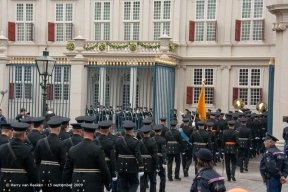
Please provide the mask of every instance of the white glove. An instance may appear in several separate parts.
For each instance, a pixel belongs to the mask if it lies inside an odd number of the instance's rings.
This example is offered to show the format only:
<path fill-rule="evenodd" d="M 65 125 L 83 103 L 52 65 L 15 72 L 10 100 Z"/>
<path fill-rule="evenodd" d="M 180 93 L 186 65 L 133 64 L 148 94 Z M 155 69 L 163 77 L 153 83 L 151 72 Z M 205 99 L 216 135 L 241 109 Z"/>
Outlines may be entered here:
<path fill-rule="evenodd" d="M 192 126 L 196 127 L 195 126 L 195 122 L 192 122 Z"/>
<path fill-rule="evenodd" d="M 250 151 L 251 150 L 254 148 L 250 147 Z"/>
<path fill-rule="evenodd" d="M 181 110 L 180 113 L 182 116 L 184 114 Z"/>
<path fill-rule="evenodd" d="M 182 153 L 182 155 L 185 155 L 185 153 Z"/>
<path fill-rule="evenodd" d="M 167 167 L 167 165 L 166 164 L 162 164 L 163 169 L 166 169 Z"/>
<path fill-rule="evenodd" d="M 117 177 L 112 177 L 112 180 L 115 181 L 117 180 Z"/>
<path fill-rule="evenodd" d="M 144 174 L 144 172 L 139 172 L 139 177 L 142 177 Z"/>
<path fill-rule="evenodd" d="M 216 152 L 216 155 L 220 154 L 218 153 L 220 152 Z"/>

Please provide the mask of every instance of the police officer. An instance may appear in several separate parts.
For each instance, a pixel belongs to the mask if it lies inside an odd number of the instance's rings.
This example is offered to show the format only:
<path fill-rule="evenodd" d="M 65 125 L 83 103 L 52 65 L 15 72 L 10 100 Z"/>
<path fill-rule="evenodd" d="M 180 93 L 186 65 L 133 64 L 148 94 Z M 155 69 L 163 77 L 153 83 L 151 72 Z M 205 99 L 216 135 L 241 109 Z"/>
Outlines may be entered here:
<path fill-rule="evenodd" d="M 160 169 L 158 173 L 160 180 L 159 192 L 165 192 L 166 180 L 166 169 L 167 165 L 166 164 L 167 158 L 166 139 L 162 137 L 162 133 L 163 125 L 161 124 L 159 124 L 152 127 L 155 132 L 154 139 L 155 139 L 158 146 L 158 153 L 159 165 Z"/>
<path fill-rule="evenodd" d="M 197 152 L 202 148 L 212 149 L 211 148 L 211 140 L 210 136 L 208 132 L 204 130 L 204 125 L 206 124 L 202 121 L 199 121 L 197 122 L 199 130 L 196 131 L 190 136 L 189 140 L 193 145 L 193 158 L 195 162 L 195 173 L 196 175 L 198 171 L 196 166 L 197 164 L 197 159 L 196 152 Z"/>
<path fill-rule="evenodd" d="M 202 148 L 195 154 L 197 158 L 197 168 L 199 169 L 199 173 L 197 173 L 193 181 L 193 184 L 191 185 L 190 192 L 197 192 L 201 191 L 206 192 L 225 192 L 226 190 L 224 179 L 224 177 L 221 177 L 213 168 L 213 155 L 208 149 Z"/>
<path fill-rule="evenodd" d="M 184 153 L 182 153 L 182 165 L 183 169 L 184 177 L 188 177 L 189 176 L 188 171 L 190 166 L 192 162 L 193 152 L 193 147 L 191 142 L 189 142 L 189 139 L 193 132 L 192 126 L 191 128 L 189 125 L 190 118 L 185 118 L 181 121 L 183 121 L 183 127 L 179 129 L 179 131 L 181 135 L 184 145 Z"/>
<path fill-rule="evenodd" d="M 35 162 L 38 169 L 38 174 L 40 182 L 43 186 L 42 191 L 45 192 L 60 192 L 63 190 L 59 187 L 53 185 L 62 183 L 62 173 L 66 159 L 66 153 L 67 151 L 65 143 L 61 140 L 60 140 L 58 136 L 60 132 L 62 123 L 62 118 L 53 118 L 46 123 L 50 126 L 50 134 L 43 139 L 41 139 L 37 142 L 35 150 Z"/>
<path fill-rule="evenodd" d="M 179 176 L 180 167 L 181 159 L 180 154 L 181 150 L 184 154 L 185 152 L 183 151 L 184 147 L 184 144 L 180 133 L 177 129 L 177 121 L 173 120 L 170 122 L 171 128 L 171 130 L 165 133 L 166 143 L 167 141 L 167 148 L 168 168 L 168 177 L 169 181 L 173 181 L 172 174 L 173 174 L 172 170 L 172 166 L 174 158 L 175 158 L 175 162 L 176 164 L 175 169 L 175 173 L 174 171 L 175 177 L 173 177 L 177 180 L 181 180 L 181 178 Z"/>
<path fill-rule="evenodd" d="M 260 150 L 262 143 L 261 135 L 260 134 L 261 126 L 261 122 L 259 120 L 259 116 L 258 114 L 254 114 L 253 125 L 254 137 L 255 135 L 254 151 L 253 155 L 255 156 L 260 154 Z"/>
<path fill-rule="evenodd" d="M 218 121 L 219 128 L 219 132 L 217 136 L 217 140 L 218 152 L 216 152 L 217 160 L 218 161 L 220 162 L 220 158 L 221 156 L 220 152 L 221 152 L 222 139 L 224 130 L 226 130 L 227 124 L 226 120 L 223 119 L 224 115 L 224 113 L 220 113 L 220 115 Z"/>
<path fill-rule="evenodd" d="M 12 130 L 11 125 L 10 123 L 2 123 L 2 127 L 0 137 L 0 145 L 7 143 L 11 142 L 10 141 L 10 137 L 11 138 L 13 134 Z"/>
<path fill-rule="evenodd" d="M 68 155 L 64 170 L 63 171 L 63 183 L 72 185 L 72 192 L 81 191 L 99 191 L 102 187 L 102 181 L 107 187 L 110 183 L 110 176 L 105 159 L 105 154 L 103 148 L 93 143 L 94 133 L 97 127 L 93 124 L 81 124 L 83 131 L 83 140 L 79 144 L 75 146 L 70 149 Z M 64 187 L 63 192 L 71 191 L 70 187 Z M 108 191 L 111 189 L 108 187 Z"/>
<path fill-rule="evenodd" d="M 265 153 L 264 153 L 260 163 L 260 172 L 264 182 L 266 185 L 267 191 L 272 192 L 277 192 L 281 191 L 282 185 L 282 184 L 286 183 L 286 178 L 288 174 L 288 162 L 285 158 L 285 154 L 274 145 L 277 143 L 275 142 L 279 140 L 270 134 L 268 132 L 265 138 L 264 143 L 266 149 Z"/>
<path fill-rule="evenodd" d="M 167 118 L 165 117 L 161 117 L 160 119 L 160 123 L 162 126 L 161 136 L 165 139 L 165 135 L 168 130 L 169 132 L 169 130 L 166 126 L 166 122 Z"/>
<path fill-rule="evenodd" d="M 119 190 L 122 191 L 137 192 L 137 190 L 139 185 L 138 172 L 140 177 L 144 175 L 144 169 L 142 157 L 141 158 L 140 145 L 141 145 L 139 141 L 135 136 L 134 138 L 134 133 L 133 128 L 134 130 L 135 124 L 132 122 L 124 122 L 123 126 L 125 130 L 125 135 L 116 139 L 115 144 L 117 164 L 118 178 L 120 181 L 121 185 Z"/>
<path fill-rule="evenodd" d="M 71 147 L 76 145 L 81 142 L 83 138 L 82 137 L 82 128 L 80 123 L 73 123 L 71 124 L 72 128 L 72 133 L 73 133 L 71 137 L 65 140 L 64 141 L 66 145 L 67 151 L 68 154 L 69 150 Z"/>
<path fill-rule="evenodd" d="M 152 118 L 146 118 L 148 119 L 144 119 L 143 122 L 143 126 L 147 125 L 145 126 L 150 126 L 152 129 L 152 125 L 153 123 Z M 137 132 L 136 136 L 138 140 L 141 140 L 143 137 L 143 133 L 140 128 Z M 150 132 L 150 136 L 152 137 L 154 136 L 154 132 L 151 128 Z"/>
<path fill-rule="evenodd" d="M 141 130 L 144 134 L 142 139 L 140 141 L 140 148 L 144 166 L 144 174 L 140 179 L 140 192 L 145 192 L 146 188 L 147 178 L 149 178 L 150 182 L 150 192 L 156 192 L 156 169 L 158 173 L 160 169 L 159 167 L 158 152 L 158 147 L 156 141 L 153 137 L 150 137 L 151 126 L 146 126 L 141 127 Z"/>
<path fill-rule="evenodd" d="M 245 171 L 248 171 L 249 155 L 249 149 L 252 148 L 252 144 L 251 140 L 252 136 L 250 129 L 246 127 L 247 120 L 246 118 L 242 118 L 240 119 L 241 125 L 237 130 L 239 135 L 239 139 L 238 156 L 238 164 L 240 168 L 240 173 L 243 173 L 243 162 L 244 160 L 244 165 Z"/>
<path fill-rule="evenodd" d="M 29 134 L 33 127 L 33 123 L 30 121 L 35 117 L 29 116 L 31 117 L 28 117 L 20 119 L 19 123 L 20 122 L 21 122 L 29 124 L 29 126 L 27 130 L 26 129 L 27 136 Z"/>
<path fill-rule="evenodd" d="M 42 133 L 43 130 L 45 117 L 38 117 L 36 118 L 32 118 L 31 121 L 33 123 L 33 127 L 29 134 L 26 137 L 24 141 L 24 143 L 28 144 L 29 145 L 33 148 L 33 152 L 35 148 L 37 143 L 39 140 L 44 138 L 45 137 Z"/>
<path fill-rule="evenodd" d="M 220 132 L 218 124 L 218 120 L 216 118 L 216 112 L 212 112 L 211 114 L 210 112 L 210 119 L 207 120 L 207 122 L 213 122 L 213 127 L 211 131 L 214 133 L 218 134 Z"/>
<path fill-rule="evenodd" d="M 11 126 L 13 129 L 13 135 L 14 139 L 10 142 L 0 146 L 0 166 L 1 170 L 0 177 L 0 191 L 6 191 L 17 192 L 28 191 L 30 192 L 34 190 L 29 184 L 39 184 L 36 168 L 34 164 L 34 158 L 32 154 L 32 148 L 24 144 L 23 140 L 24 141 L 29 124 L 23 123 L 12 123 Z M 29 185 L 26 189 L 21 188 L 11 187 L 10 183 L 11 184 L 18 184 Z M 36 187 L 36 191 L 40 191 L 39 187 Z"/>
<path fill-rule="evenodd" d="M 229 183 L 230 182 L 232 177 L 233 182 L 234 181 L 236 181 L 235 177 L 235 173 L 237 164 L 237 156 L 236 158 L 238 143 L 238 133 L 234 130 L 235 122 L 236 121 L 228 121 L 228 125 L 229 129 L 224 131 L 223 135 L 222 144 L 222 149 L 225 155 L 225 160 L 226 172 Z M 232 165 L 232 170 L 230 167 L 230 162 Z"/>
<path fill-rule="evenodd" d="M 84 116 L 84 123 L 87 124 L 94 124 L 95 121 L 95 117 L 93 116 Z"/>
<path fill-rule="evenodd" d="M 284 152 L 286 156 L 287 159 L 288 157 L 288 126 L 283 129 L 283 133 L 282 136 L 285 142 L 284 145 Z M 288 124 L 288 119 L 287 122 Z"/>
<path fill-rule="evenodd" d="M 218 152 L 217 138 L 216 131 L 213 131 L 213 129 L 214 123 L 211 121 L 207 122 L 209 121 L 206 122 L 207 130 L 211 139 L 211 151 L 213 155 L 213 161 L 215 165 L 216 163 L 216 152 Z"/>

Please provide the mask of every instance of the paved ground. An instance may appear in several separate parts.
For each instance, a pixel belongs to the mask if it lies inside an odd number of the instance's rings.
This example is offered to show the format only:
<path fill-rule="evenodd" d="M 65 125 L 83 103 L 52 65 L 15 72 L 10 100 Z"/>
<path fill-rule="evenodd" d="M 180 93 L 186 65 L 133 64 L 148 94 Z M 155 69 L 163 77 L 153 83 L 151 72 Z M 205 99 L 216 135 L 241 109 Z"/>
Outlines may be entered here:
<path fill-rule="evenodd" d="M 232 182 L 227 182 L 226 175 L 225 171 L 224 169 L 225 185 L 227 190 L 234 188 L 238 188 L 239 187 L 244 188 L 250 192 L 263 192 L 267 191 L 262 181 L 262 179 L 259 173 L 259 164 L 261 157 L 262 156 L 257 156 L 256 158 L 250 159 L 249 168 L 248 167 L 249 171 L 248 173 L 240 173 L 239 169 L 237 166 L 236 175 L 236 182 L 230 181 Z M 190 191 L 191 184 L 194 177 L 194 161 L 193 163 L 193 167 L 192 165 L 189 171 L 189 177 L 184 177 L 182 167 L 181 168 L 180 173 L 180 177 L 183 179 L 180 181 L 168 181 L 168 179 L 167 178 L 166 192 L 176 192 L 179 190 L 182 192 L 186 192 Z M 217 172 L 221 175 L 222 175 L 222 164 L 218 163 L 216 167 Z M 282 190 L 283 192 L 287 192 L 288 190 L 288 185 L 287 183 L 282 186 Z M 159 185 L 159 177 L 157 177 L 157 185 Z"/>

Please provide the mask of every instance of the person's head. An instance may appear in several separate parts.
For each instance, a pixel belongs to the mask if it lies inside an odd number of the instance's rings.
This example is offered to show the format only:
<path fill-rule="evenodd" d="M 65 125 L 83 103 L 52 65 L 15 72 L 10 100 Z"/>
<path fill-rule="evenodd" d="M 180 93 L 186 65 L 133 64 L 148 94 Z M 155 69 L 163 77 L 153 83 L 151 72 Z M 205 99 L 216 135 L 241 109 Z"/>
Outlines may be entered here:
<path fill-rule="evenodd" d="M 274 146 L 275 145 L 277 141 L 280 141 L 275 137 L 270 134 L 271 133 L 266 133 L 266 136 L 264 141 L 264 145 L 266 149 L 272 147 L 270 146 Z"/>
<path fill-rule="evenodd" d="M 211 113 L 210 114 L 210 119 L 215 119 L 215 115 L 217 115 L 213 112 Z"/>
<path fill-rule="evenodd" d="M 144 137 L 150 137 L 151 126 L 144 125 L 140 130 L 143 132 Z"/>
<path fill-rule="evenodd" d="M 33 125 L 33 129 L 36 129 L 40 131 L 41 133 L 44 127 L 44 122 L 45 118 L 43 117 L 38 117 L 36 118 L 32 118 L 31 121 Z"/>
<path fill-rule="evenodd" d="M 153 128 L 154 132 L 155 130 L 155 135 L 161 135 L 162 133 L 162 126 L 163 128 L 162 124 L 157 124 L 159 125 L 154 125 Z"/>
<path fill-rule="evenodd" d="M 1 124 L 2 126 L 1 133 L 5 135 L 9 138 L 13 137 L 12 136 L 12 128 L 10 123 L 3 123 Z"/>
<path fill-rule="evenodd" d="M 206 122 L 207 130 L 212 130 L 212 129 L 214 125 L 214 123 L 209 121 L 210 122 Z"/>
<path fill-rule="evenodd" d="M 46 123 L 50 126 L 50 133 L 53 134 L 59 135 L 61 128 L 62 122 L 63 122 L 62 118 L 54 118 L 50 120 Z"/>
<path fill-rule="evenodd" d="M 112 122 L 110 121 L 101 121 L 100 123 L 99 121 L 98 127 L 99 125 L 98 129 L 99 127 L 101 134 L 106 135 L 108 135 L 110 131 L 109 127 L 110 128 L 112 124 Z"/>
<path fill-rule="evenodd" d="M 81 124 L 81 126 L 83 129 L 83 138 L 87 138 L 91 140 L 93 140 L 95 133 L 96 128 L 97 130 L 98 125 L 92 124 Z"/>
<path fill-rule="evenodd" d="M 133 128 L 134 130 L 135 125 L 136 124 L 131 121 L 125 121 L 124 125 L 123 123 L 123 127 L 125 130 L 125 134 L 131 135 L 131 137 L 134 133 Z"/>
<path fill-rule="evenodd" d="M 13 130 L 13 137 L 17 139 L 21 139 L 20 140 L 24 141 L 24 140 L 26 136 L 26 130 L 28 129 L 29 125 L 30 124 L 19 122 L 21 123 L 13 123 L 12 122 L 11 127 Z"/>
<path fill-rule="evenodd" d="M 182 119 L 183 123 L 184 126 L 189 126 L 189 118 L 186 118 Z"/>
<path fill-rule="evenodd" d="M 83 135 L 82 128 L 80 123 L 73 123 L 71 124 L 72 128 L 72 133 L 75 134 L 82 136 Z"/>
<path fill-rule="evenodd" d="M 228 125 L 229 129 L 234 129 L 235 123 L 235 121 L 231 120 L 233 121 L 228 121 Z"/>
<path fill-rule="evenodd" d="M 202 121 L 198 121 L 197 124 L 199 129 L 204 129 L 204 127 L 205 123 Z"/>
<path fill-rule="evenodd" d="M 166 125 L 166 119 L 168 118 L 164 117 L 161 117 L 160 120 L 160 124 L 164 126 Z"/>
<path fill-rule="evenodd" d="M 197 164 L 196 166 L 199 171 L 202 168 L 204 168 L 208 167 L 213 168 L 214 163 L 213 162 L 213 155 L 210 150 L 203 148 L 201 149 L 197 152 L 196 151 L 196 156 L 198 160 Z"/>
<path fill-rule="evenodd" d="M 176 129 L 178 127 L 176 127 L 178 123 L 176 120 L 172 120 L 170 123 L 171 129 Z"/>
<path fill-rule="evenodd" d="M 242 118 L 240 119 L 241 125 L 242 126 L 246 126 L 247 120 L 246 118 Z"/>
<path fill-rule="evenodd" d="M 70 118 L 63 117 L 62 120 L 61 130 L 62 129 L 66 130 L 65 131 L 69 128 L 69 124 Z"/>
<path fill-rule="evenodd" d="M 219 119 L 223 119 L 224 117 L 224 113 L 221 113 L 219 117 Z"/>
<path fill-rule="evenodd" d="M 25 115 L 26 111 L 26 109 L 25 108 L 21 108 L 20 110 L 20 114 L 23 115 Z"/>

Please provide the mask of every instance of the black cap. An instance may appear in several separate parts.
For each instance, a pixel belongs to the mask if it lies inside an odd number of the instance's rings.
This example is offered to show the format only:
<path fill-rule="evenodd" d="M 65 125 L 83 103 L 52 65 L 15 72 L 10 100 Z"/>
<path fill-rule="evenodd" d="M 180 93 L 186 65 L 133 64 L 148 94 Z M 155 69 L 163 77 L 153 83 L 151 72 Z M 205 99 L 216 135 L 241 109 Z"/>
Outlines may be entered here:
<path fill-rule="evenodd" d="M 228 116 L 226 117 L 231 116 L 232 118 L 232 114 L 230 113 L 226 113 L 225 116 Z"/>
<path fill-rule="evenodd" d="M 62 124 L 66 124 L 69 123 L 70 119 L 71 118 L 62 117 Z"/>
<path fill-rule="evenodd" d="M 47 123 L 50 127 L 51 128 L 57 128 L 61 126 L 63 120 L 61 119 L 63 118 L 52 118 L 54 119 L 50 119 Z"/>
<path fill-rule="evenodd" d="M 11 124 L 9 123 L 2 123 L 1 126 L 2 126 L 1 129 L 12 129 Z"/>
<path fill-rule="evenodd" d="M 145 125 L 149 125 L 153 122 L 148 118 L 146 119 L 145 119 L 141 122 Z"/>
<path fill-rule="evenodd" d="M 197 124 L 199 126 L 204 126 L 205 124 L 206 123 L 202 121 L 198 121 Z"/>
<path fill-rule="evenodd" d="M 224 113 L 220 113 L 221 116 L 224 116 L 226 114 Z"/>
<path fill-rule="evenodd" d="M 61 116 L 55 116 L 57 115 L 50 117 L 50 120 L 56 118 L 64 118 Z"/>
<path fill-rule="evenodd" d="M 271 133 L 266 133 L 265 141 L 266 140 L 272 140 L 276 142 L 276 141 L 280 141 L 275 137 L 270 134 Z"/>
<path fill-rule="evenodd" d="M 23 132 L 24 132 L 28 129 L 29 125 L 28 123 L 16 122 L 18 123 L 13 123 L 10 125 L 13 129 L 14 131 Z"/>
<path fill-rule="evenodd" d="M 69 125 L 73 126 L 72 127 L 72 129 L 82 129 L 81 124 L 82 123 L 73 123 Z"/>
<path fill-rule="evenodd" d="M 210 127 L 214 126 L 214 123 L 212 122 L 206 122 L 206 126 Z"/>
<path fill-rule="evenodd" d="M 151 126 L 147 125 L 145 125 L 139 130 L 142 131 L 144 133 L 149 133 L 151 130 Z"/>
<path fill-rule="evenodd" d="M 215 115 L 217 117 L 218 117 L 222 114 L 220 112 L 216 112 Z"/>
<path fill-rule="evenodd" d="M 208 162 L 212 160 L 213 160 L 213 155 L 210 150 L 203 148 L 201 149 L 195 154 L 197 158 L 201 160 L 201 161 Z"/>
<path fill-rule="evenodd" d="M 190 120 L 192 116 L 190 115 L 192 114 L 186 114 L 185 118 L 188 118 Z"/>
<path fill-rule="evenodd" d="M 154 131 L 157 132 L 161 131 L 163 126 L 164 125 L 159 124 L 158 125 L 154 125 L 153 128 Z"/>
<path fill-rule="evenodd" d="M 241 118 L 242 117 L 246 115 L 243 113 L 239 113 L 239 117 Z"/>
<path fill-rule="evenodd" d="M 240 122 L 247 122 L 247 118 L 242 118 L 241 117 Z"/>
<path fill-rule="evenodd" d="M 94 133 L 95 131 L 98 127 L 98 125 L 92 124 L 81 124 L 81 128 L 82 127 L 84 132 Z"/>
<path fill-rule="evenodd" d="M 135 123 L 134 123 L 131 121 L 127 122 L 126 121 L 123 125 L 123 128 L 127 130 L 130 130 L 134 128 L 135 127 Z"/>
<path fill-rule="evenodd" d="M 133 123 L 132 121 L 128 120 L 124 120 L 123 122 L 122 120 L 122 125 L 128 122 L 132 122 Z"/>
<path fill-rule="evenodd" d="M 161 116 L 160 121 L 166 121 L 168 119 L 166 117 L 162 117 Z"/>
<path fill-rule="evenodd" d="M 86 116 L 79 116 L 74 119 L 78 122 L 76 123 L 84 123 L 84 117 Z"/>
<path fill-rule="evenodd" d="M 45 117 L 37 117 L 32 119 L 31 118 L 31 122 L 35 124 L 39 124 L 43 123 L 43 122 L 45 119 Z"/>
<path fill-rule="evenodd" d="M 175 120 L 171 120 L 173 121 L 170 121 L 170 125 L 173 126 L 175 126 L 179 123 Z"/>
<path fill-rule="evenodd" d="M 231 116 L 234 118 L 238 118 L 240 116 L 236 113 L 235 113 Z"/>
<path fill-rule="evenodd" d="M 25 123 L 32 124 L 32 121 L 31 120 L 35 117 L 30 117 L 32 116 L 28 117 L 27 117 L 23 119 L 21 119 L 21 122 Z"/>
<path fill-rule="evenodd" d="M 182 121 L 185 122 L 189 122 L 190 119 L 188 118 L 183 118 Z"/>
<path fill-rule="evenodd" d="M 84 119 L 85 123 L 93 123 L 95 119 L 95 117 L 93 116 L 84 116 Z"/>
<path fill-rule="evenodd" d="M 235 121 L 228 121 L 228 123 L 227 121 L 228 125 L 235 125 Z"/>
<path fill-rule="evenodd" d="M 210 116 L 215 116 L 216 114 L 217 113 L 214 112 L 210 113 Z"/>
<path fill-rule="evenodd" d="M 152 121 L 151 122 L 155 121 L 154 120 L 154 119 L 155 118 L 151 117 L 146 118 Z"/>
<path fill-rule="evenodd" d="M 99 128 L 103 129 L 107 129 L 111 127 L 112 123 L 111 121 L 101 121 L 101 123 L 100 121 L 98 125 L 99 127 Z"/>
<path fill-rule="evenodd" d="M 251 114 L 246 114 L 245 117 L 251 117 Z"/>

